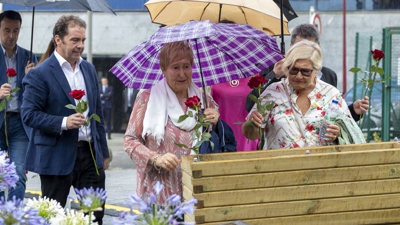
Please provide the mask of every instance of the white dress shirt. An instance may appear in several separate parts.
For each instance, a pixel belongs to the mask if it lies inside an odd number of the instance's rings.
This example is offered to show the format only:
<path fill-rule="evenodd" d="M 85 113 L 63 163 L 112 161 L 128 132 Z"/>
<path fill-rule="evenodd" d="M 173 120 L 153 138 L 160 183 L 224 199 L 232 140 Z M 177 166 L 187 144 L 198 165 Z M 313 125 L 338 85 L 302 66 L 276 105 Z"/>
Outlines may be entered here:
<path fill-rule="evenodd" d="M 83 90 L 85 91 L 85 95 L 83 96 L 81 100 L 83 101 L 87 101 L 87 95 L 85 81 L 81 70 L 79 66 L 83 59 L 81 57 L 80 59 L 76 64 L 75 69 L 72 68 L 71 64 L 55 51 L 54 54 L 60 65 L 64 73 L 64 74 L 68 81 L 71 91 L 76 89 Z M 92 138 L 90 126 L 86 127 L 82 125 L 79 129 L 79 135 L 78 140 L 81 141 L 81 140 L 86 141 L 90 141 Z M 62 122 L 61 129 L 63 130 L 67 130 L 67 117 L 64 117 Z M 88 109 L 83 113 L 86 119 L 88 119 L 88 113 L 90 110 L 88 105 Z M 76 105 L 78 104 L 78 100 L 75 100 Z"/>

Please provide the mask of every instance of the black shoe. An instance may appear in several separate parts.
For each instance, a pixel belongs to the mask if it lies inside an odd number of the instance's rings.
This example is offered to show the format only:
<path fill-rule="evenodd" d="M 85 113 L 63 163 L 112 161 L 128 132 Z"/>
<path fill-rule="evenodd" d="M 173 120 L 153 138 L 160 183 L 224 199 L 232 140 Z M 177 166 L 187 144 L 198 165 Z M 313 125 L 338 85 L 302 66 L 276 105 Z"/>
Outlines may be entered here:
<path fill-rule="evenodd" d="M 111 140 L 111 136 L 108 136 L 108 140 Z"/>

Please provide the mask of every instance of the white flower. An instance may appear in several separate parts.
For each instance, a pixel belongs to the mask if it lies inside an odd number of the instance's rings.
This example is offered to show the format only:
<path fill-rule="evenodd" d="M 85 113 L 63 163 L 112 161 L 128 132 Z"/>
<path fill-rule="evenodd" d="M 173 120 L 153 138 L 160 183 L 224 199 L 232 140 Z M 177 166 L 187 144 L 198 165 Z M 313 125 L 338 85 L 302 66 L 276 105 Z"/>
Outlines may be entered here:
<path fill-rule="evenodd" d="M 59 203 L 55 200 L 48 199 L 47 197 L 41 198 L 43 197 L 39 197 L 38 199 L 34 198 L 32 199 L 28 199 L 25 208 L 29 210 L 29 208 L 38 210 L 38 215 L 41 216 L 46 219 L 47 223 L 48 222 L 53 218 L 61 217 L 65 216 L 64 210 Z"/>
<path fill-rule="evenodd" d="M 50 224 L 65 225 L 89 225 L 89 216 L 84 214 L 82 211 L 76 211 L 67 209 L 66 213 L 67 214 L 62 217 L 59 217 L 51 219 L 50 220 Z M 91 225 L 97 225 L 97 223 L 96 222 L 92 222 Z M 91 218 L 95 218 L 93 214 Z"/>
<path fill-rule="evenodd" d="M 0 165 L 5 165 L 6 163 L 6 153 L 5 155 L 4 151 L 0 151 Z"/>

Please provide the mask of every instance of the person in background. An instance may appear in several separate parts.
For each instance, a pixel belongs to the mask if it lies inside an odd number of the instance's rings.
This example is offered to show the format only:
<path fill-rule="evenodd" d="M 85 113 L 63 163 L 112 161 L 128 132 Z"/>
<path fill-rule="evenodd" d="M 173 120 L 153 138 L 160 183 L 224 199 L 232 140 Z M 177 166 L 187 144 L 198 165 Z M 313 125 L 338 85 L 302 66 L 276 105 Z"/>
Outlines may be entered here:
<path fill-rule="evenodd" d="M 109 85 L 108 84 L 108 79 L 104 77 L 101 80 L 102 85 L 100 89 L 100 93 L 102 106 L 104 115 L 105 122 L 106 132 L 108 136 L 108 139 L 111 139 L 111 119 L 112 105 L 113 87 Z"/>
<path fill-rule="evenodd" d="M 179 147 L 174 143 L 179 143 L 192 147 L 194 136 L 195 119 L 189 118 L 182 122 L 178 122 L 179 117 L 188 111 L 185 101 L 189 98 L 197 96 L 205 107 L 202 91 L 192 81 L 193 52 L 188 42 L 169 42 L 163 46 L 160 53 L 160 65 L 164 78 L 150 89 L 139 92 L 135 102 L 134 106 L 124 138 L 124 149 L 137 166 L 137 193 L 140 198 L 147 199 L 150 193 L 154 193 L 153 184 L 159 180 L 164 186 L 159 196 L 161 204 L 172 194 L 182 195 L 182 174 L 180 168 L 180 157 L 191 153 L 189 149 Z M 217 106 L 209 94 L 207 98 L 209 108 L 204 109 L 205 120 L 214 125 L 211 139 L 215 138 L 213 151 L 207 141 L 200 146 L 200 151 L 217 152 L 236 151 L 236 144 L 233 133 L 230 129 L 219 117 Z"/>
<path fill-rule="evenodd" d="M 291 46 L 300 41 L 306 39 L 315 43 L 319 44 L 319 32 L 313 24 L 301 24 L 295 27 L 291 33 Z M 369 108 L 369 100 L 368 96 L 363 97 L 365 98 L 355 101 L 353 104 L 349 105 L 349 109 L 354 120 L 357 121 L 360 119 L 360 115 L 364 114 Z M 284 70 L 286 68 L 282 68 L 283 60 L 276 63 L 272 71 L 263 71 L 264 74 L 267 74 L 266 77 L 268 81 L 265 86 L 263 90 L 271 84 L 280 80 L 285 77 Z M 326 67 L 322 67 L 320 72 L 317 74 L 317 78 L 337 88 L 337 77 L 336 73 L 332 70 Z M 253 108 L 254 103 L 248 96 L 246 100 L 246 109 L 248 112 Z M 258 97 L 258 93 L 254 89 L 251 93 L 257 97 Z"/>
<path fill-rule="evenodd" d="M 124 94 L 124 112 L 125 112 L 128 119 L 129 122 L 129 118 L 132 112 L 132 111 L 136 98 L 137 95 L 140 90 L 141 89 L 127 88 L 124 91 L 123 96 Z"/>
<path fill-rule="evenodd" d="M 19 199 L 24 199 L 26 184 L 26 171 L 24 167 L 25 158 L 29 141 L 28 136 L 30 135 L 31 129 L 27 127 L 22 123 L 20 111 L 23 96 L 22 79 L 35 65 L 37 61 L 35 54 L 32 54 L 32 59 L 28 59 L 31 52 L 17 45 L 18 40 L 21 28 L 22 20 L 21 15 L 15 11 L 10 10 L 0 13 L 0 35 L 1 43 L 0 66 L 0 81 L 1 85 L 0 90 L 0 100 L 3 104 L 7 96 L 13 95 L 12 100 L 5 102 L 6 108 L 0 112 L 0 150 L 7 151 L 11 162 L 14 162 L 19 179 L 16 184 L 16 187 L 9 190 L 8 197 L 10 200 L 14 196 Z M 8 77 L 5 72 L 9 69 L 14 69 L 17 75 L 11 78 L 11 83 L 8 82 Z M 20 88 L 19 91 L 12 93 L 10 91 L 16 88 Z M 0 196 L 4 196 L 4 192 L 0 192 Z M 6 138 L 8 139 L 8 145 L 7 147 Z M 5 130 L 7 130 L 7 137 L 5 131 Z"/>
<path fill-rule="evenodd" d="M 246 117 L 248 113 L 245 109 L 245 104 L 246 102 L 244 96 L 248 95 L 249 89 L 247 84 L 250 78 L 243 78 L 241 79 L 233 80 L 229 82 L 222 83 L 211 86 L 211 95 L 218 105 L 220 113 L 220 118 L 228 124 L 232 129 L 234 133 L 237 144 L 237 151 L 243 151 L 258 150 L 257 141 L 249 140 L 244 137 L 242 133 L 242 124 Z M 222 23 L 233 23 L 235 22 L 225 19 L 224 19 L 219 22 Z M 232 102 L 235 102 L 235 108 L 236 112 L 232 114 Z"/>
<path fill-rule="evenodd" d="M 339 102 L 339 112 L 352 120 L 348 107 L 339 90 L 332 86 L 318 79 L 317 74 L 322 68 L 322 52 L 318 44 L 314 42 L 306 40 L 302 40 L 293 45 L 287 54 L 281 65 L 286 76 L 280 82 L 276 82 L 267 87 L 261 95 L 263 102 L 272 102 L 274 106 L 265 116 L 261 115 L 254 106 L 248 116 L 247 121 L 242 127 L 244 136 L 252 140 L 260 138 L 259 133 L 259 129 L 265 120 L 266 124 L 264 131 L 266 139 L 263 149 L 294 148 L 319 146 L 331 143 L 335 143 L 340 134 L 340 129 L 338 125 L 334 124 L 330 124 L 327 129 L 326 139 L 324 140 L 319 136 L 320 126 L 325 120 L 324 116 L 333 99 Z"/>
<path fill-rule="evenodd" d="M 56 49 L 50 57 L 29 72 L 22 81 L 25 89 L 21 112 L 24 123 L 33 129 L 30 138 L 25 165 L 26 169 L 40 175 L 42 196 L 58 201 L 64 208 L 72 185 L 76 189 L 91 188 L 89 187 L 105 189 L 105 170 L 107 170 L 109 154 L 103 122 L 103 116 L 101 104 L 99 83 L 95 67 L 81 57 L 84 50 L 86 37 L 86 22 L 74 15 L 64 16 L 59 18 L 53 29 L 53 39 Z M 70 93 L 77 90 L 82 90 L 86 93 L 81 97 L 81 101 L 88 101 L 88 109 L 82 113 L 77 113 L 65 106 L 70 104 L 77 105 L 78 100 L 73 98 Z M 104 214 L 104 204 L 102 210 L 94 212 L 95 222 L 101 225 Z M 90 122 L 88 127 L 84 126 L 89 116 L 97 113 L 101 122 L 96 122 L 93 118 Z M 97 164 L 98 174 L 96 169 Z"/>

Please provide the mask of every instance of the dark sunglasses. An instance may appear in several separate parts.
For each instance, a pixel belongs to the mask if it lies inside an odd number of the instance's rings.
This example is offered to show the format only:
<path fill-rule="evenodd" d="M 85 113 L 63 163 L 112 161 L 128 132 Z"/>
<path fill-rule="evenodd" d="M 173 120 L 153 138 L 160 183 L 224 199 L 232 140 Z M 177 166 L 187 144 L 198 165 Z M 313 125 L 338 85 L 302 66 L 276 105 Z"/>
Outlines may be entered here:
<path fill-rule="evenodd" d="M 291 70 L 289 66 L 288 68 L 289 70 L 289 74 L 292 75 L 297 75 L 299 71 L 301 72 L 302 76 L 306 76 L 305 77 L 311 76 L 311 75 L 313 71 L 313 69 L 298 69 L 300 68 L 292 67 Z"/>

